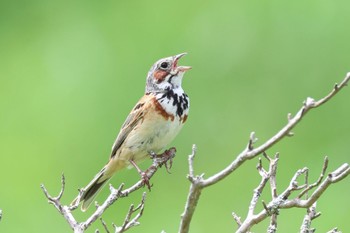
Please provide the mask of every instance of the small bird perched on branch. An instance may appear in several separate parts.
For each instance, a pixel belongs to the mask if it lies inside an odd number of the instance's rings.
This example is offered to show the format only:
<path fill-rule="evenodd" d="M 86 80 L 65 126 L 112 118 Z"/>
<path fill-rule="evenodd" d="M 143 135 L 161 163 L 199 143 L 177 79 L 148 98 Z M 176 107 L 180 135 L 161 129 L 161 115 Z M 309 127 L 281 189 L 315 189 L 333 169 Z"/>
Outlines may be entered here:
<path fill-rule="evenodd" d="M 189 110 L 189 98 L 182 88 L 182 79 L 185 72 L 192 68 L 188 66 L 178 66 L 178 60 L 187 53 L 182 53 L 177 55 L 161 59 L 152 66 L 147 76 L 145 94 L 137 103 L 126 119 L 113 145 L 109 161 L 93 179 L 82 191 L 82 195 L 80 199 L 82 212 L 87 209 L 103 186 L 118 171 L 130 165 L 134 166 L 142 175 L 144 175 L 138 167 L 137 163 L 147 158 L 150 154 L 158 152 L 174 139 L 181 129 L 187 118 Z M 78 197 L 72 203 L 72 205 L 78 204 Z M 149 185 L 146 177 L 143 177 L 145 184 Z"/>

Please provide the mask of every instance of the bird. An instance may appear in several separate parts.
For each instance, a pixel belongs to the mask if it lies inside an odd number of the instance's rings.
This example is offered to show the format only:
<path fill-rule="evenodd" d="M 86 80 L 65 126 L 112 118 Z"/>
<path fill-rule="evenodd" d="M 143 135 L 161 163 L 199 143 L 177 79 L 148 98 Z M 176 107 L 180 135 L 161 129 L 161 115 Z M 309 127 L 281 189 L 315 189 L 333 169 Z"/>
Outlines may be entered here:
<path fill-rule="evenodd" d="M 182 53 L 180 54 L 163 58 L 154 63 L 147 74 L 145 92 L 133 108 L 127 117 L 120 130 L 112 147 L 108 163 L 100 170 L 86 187 L 81 190 L 81 194 L 73 201 L 71 205 L 76 205 L 82 203 L 81 210 L 85 212 L 101 189 L 112 177 L 117 172 L 132 165 L 140 172 L 137 164 L 146 159 L 152 154 L 156 153 L 165 148 L 177 135 L 186 121 L 188 116 L 190 104 L 189 98 L 182 88 L 182 80 L 185 72 L 192 68 L 189 66 L 178 66 L 178 60 L 188 53 Z"/>

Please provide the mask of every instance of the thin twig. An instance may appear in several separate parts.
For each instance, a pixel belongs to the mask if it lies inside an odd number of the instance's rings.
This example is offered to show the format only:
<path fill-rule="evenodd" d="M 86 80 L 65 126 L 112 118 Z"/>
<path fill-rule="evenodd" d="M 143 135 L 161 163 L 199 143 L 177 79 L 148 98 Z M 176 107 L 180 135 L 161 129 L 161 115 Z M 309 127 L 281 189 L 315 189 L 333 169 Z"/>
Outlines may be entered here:
<path fill-rule="evenodd" d="M 255 135 L 255 132 L 251 132 L 249 140 L 247 147 L 247 150 L 250 151 L 254 149 L 254 145 L 257 141 L 258 140 Z"/>
<path fill-rule="evenodd" d="M 96 208 L 95 212 L 84 221 L 79 223 L 72 214 L 72 211 L 78 207 L 79 200 L 82 195 L 82 191 L 79 189 L 78 201 L 71 206 L 68 206 L 61 204 L 60 199 L 62 198 L 65 188 L 65 178 L 62 173 L 61 185 L 61 189 L 57 197 L 51 197 L 44 185 L 41 185 L 43 192 L 49 203 L 54 205 L 57 210 L 61 213 L 75 233 L 79 233 L 83 232 L 94 222 L 101 217 L 104 212 L 116 201 L 120 198 L 126 197 L 131 193 L 145 186 L 143 180 L 138 181 L 132 186 L 127 189 L 123 189 L 125 184 L 121 184 L 117 190 L 110 185 L 110 194 L 104 202 L 100 205 L 96 204 Z M 173 159 L 175 155 L 176 150 L 175 148 L 171 148 L 163 153 L 163 154 L 155 156 L 152 160 L 153 160 L 152 165 L 145 172 L 145 173 L 149 179 L 153 176 L 160 167 L 164 165 L 164 166 Z M 130 228 L 139 224 L 137 221 L 142 215 L 144 208 L 145 194 L 143 194 L 141 204 L 136 207 L 129 210 L 126 220 L 129 221 L 122 226 L 122 231 L 115 231 L 118 232 L 123 232 Z M 139 210 L 139 213 L 132 219 L 130 219 L 132 214 Z M 105 228 L 107 226 L 102 224 Z M 168 168 L 171 166 L 169 164 Z"/>
<path fill-rule="evenodd" d="M 316 108 L 327 102 L 339 92 L 342 88 L 346 86 L 350 78 L 350 71 L 338 86 L 338 83 L 333 88 L 326 96 L 317 101 L 316 101 L 309 97 L 305 100 L 303 105 L 293 118 L 291 114 L 288 114 L 288 122 L 282 129 L 264 143 L 255 149 L 253 145 L 256 141 L 255 133 L 251 133 L 247 147 L 225 168 L 206 179 L 203 179 L 203 176 L 197 176 L 197 179 L 194 179 L 193 164 L 193 158 L 188 160 L 191 162 L 190 167 L 190 174 L 188 177 L 191 182 L 190 189 L 185 206 L 185 209 L 182 215 L 180 223 L 179 233 L 188 233 L 191 220 L 200 196 L 201 190 L 206 187 L 213 185 L 230 175 L 232 173 L 246 161 L 254 158 L 271 147 L 278 142 L 287 136 L 291 136 L 291 131 L 303 118 L 309 110 Z"/>
<path fill-rule="evenodd" d="M 187 201 L 185 205 L 185 210 L 181 216 L 180 228 L 179 232 L 188 232 L 189 230 L 190 223 L 195 210 L 202 190 L 201 181 L 203 179 L 203 175 L 197 176 L 194 177 L 193 172 L 193 162 L 196 152 L 196 147 L 194 144 L 192 148 L 192 153 L 189 157 L 189 164 L 190 174 L 187 176 L 191 183 Z"/>
<path fill-rule="evenodd" d="M 278 163 L 279 157 L 279 153 L 276 153 L 274 159 L 268 157 L 267 154 L 265 154 L 268 159 L 270 163 L 270 169 L 269 167 L 270 175 L 270 180 L 271 194 L 272 198 L 277 198 L 278 194 L 277 193 L 277 187 L 276 176 Z"/>
<path fill-rule="evenodd" d="M 320 213 L 316 212 L 316 202 L 309 208 L 307 208 L 307 213 L 304 217 L 300 230 L 300 233 L 311 233 L 315 232 L 315 229 L 313 228 L 311 228 L 311 224 L 312 220 L 320 216 Z"/>
<path fill-rule="evenodd" d="M 264 188 L 270 177 L 270 171 L 266 172 L 262 166 L 261 158 L 260 160 L 259 158 L 259 165 L 258 163 L 257 169 L 261 177 L 261 180 L 258 186 L 254 190 L 253 196 L 249 207 L 247 218 L 253 215 L 254 213 L 254 211 L 258 202 L 258 200 Z"/>
<path fill-rule="evenodd" d="M 238 227 L 242 224 L 241 220 L 241 216 L 240 218 L 235 212 L 232 212 L 232 215 L 234 219 L 238 226 Z"/>
<path fill-rule="evenodd" d="M 108 229 L 107 225 L 103 219 L 101 217 L 100 219 L 101 223 L 103 226 L 106 232 L 106 233 L 110 233 L 109 229 Z"/>
<path fill-rule="evenodd" d="M 333 228 L 333 229 L 327 232 L 328 233 L 343 233 L 337 229 L 339 228 Z"/>
<path fill-rule="evenodd" d="M 298 196 L 298 198 L 300 198 L 305 194 L 307 194 L 307 192 L 320 184 L 324 177 L 326 171 L 328 167 L 328 157 L 326 156 L 324 160 L 324 162 L 322 170 L 320 175 L 317 181 L 310 185 L 308 185 L 308 187 L 303 190 Z M 307 197 L 308 199 L 308 196 Z"/>
<path fill-rule="evenodd" d="M 79 226 L 79 224 L 75 219 L 71 213 L 71 212 L 68 206 L 63 206 L 60 202 L 60 200 L 63 195 L 65 187 L 65 178 L 64 174 L 62 174 L 61 181 L 61 189 L 58 195 L 59 196 L 54 197 L 50 196 L 47 190 L 43 184 L 41 186 L 42 191 L 43 189 L 44 194 L 48 200 L 49 203 L 54 205 L 57 210 L 61 213 L 68 223 L 72 229 L 76 232 L 82 232 Z"/>
<path fill-rule="evenodd" d="M 328 187 L 332 184 L 339 182 L 350 174 L 350 164 L 344 164 L 328 175 L 326 179 L 317 186 L 316 190 L 312 194 L 307 200 L 303 200 L 297 197 L 293 199 L 289 200 L 288 199 L 292 192 L 298 191 L 300 187 L 308 188 L 304 185 L 299 186 L 295 184 L 295 180 L 301 175 L 304 174 L 307 169 L 301 169 L 296 172 L 286 190 L 279 195 L 276 199 L 274 199 L 267 204 L 263 204 L 265 209 L 249 218 L 245 219 L 242 224 L 236 232 L 242 233 L 248 231 L 253 225 L 257 224 L 265 219 L 270 216 L 272 211 L 280 209 L 295 208 L 310 208 L 319 198 Z M 317 214 L 314 214 L 313 219 L 319 216 L 318 212 Z"/>
<path fill-rule="evenodd" d="M 188 156 L 189 172 L 188 178 L 191 180 L 194 179 L 194 170 L 193 165 L 195 156 L 197 149 L 195 143 L 192 147 L 192 154 Z"/>
<path fill-rule="evenodd" d="M 341 83 L 333 88 L 332 91 L 323 98 L 318 101 L 313 100 L 312 98 L 308 97 L 301 108 L 294 117 L 292 117 L 282 129 L 260 146 L 256 148 L 251 150 L 248 148 L 241 152 L 231 164 L 219 172 L 206 179 L 201 182 L 204 187 L 212 185 L 223 179 L 237 169 L 241 164 L 247 160 L 254 158 L 271 147 L 283 138 L 299 123 L 309 110 L 319 107 L 325 103 L 338 93 L 342 88 L 346 86 L 350 78 L 350 71 Z M 256 141 L 255 134 L 256 133 L 252 133 L 250 137 L 250 141 Z"/>
<path fill-rule="evenodd" d="M 132 227 L 137 226 L 141 223 L 138 222 L 139 219 L 142 215 L 144 210 L 146 193 L 144 191 L 141 202 L 135 209 L 133 204 L 131 205 L 127 214 L 125 218 L 124 222 L 121 227 L 116 227 L 118 226 L 114 225 L 115 231 L 115 233 L 122 233 L 126 231 Z M 139 210 L 139 212 L 135 217 L 131 219 L 132 215 L 133 214 Z"/>
<path fill-rule="evenodd" d="M 268 157 L 266 153 L 265 156 L 265 157 L 269 158 L 270 166 L 269 164 L 270 178 L 270 183 L 271 195 L 272 199 L 276 199 L 278 197 L 277 190 L 277 185 L 276 178 L 278 163 L 279 157 L 279 153 L 276 153 L 275 158 L 273 159 Z M 278 214 L 276 213 L 271 214 L 270 223 L 267 230 L 268 233 L 275 233 L 277 230 L 277 218 Z"/>

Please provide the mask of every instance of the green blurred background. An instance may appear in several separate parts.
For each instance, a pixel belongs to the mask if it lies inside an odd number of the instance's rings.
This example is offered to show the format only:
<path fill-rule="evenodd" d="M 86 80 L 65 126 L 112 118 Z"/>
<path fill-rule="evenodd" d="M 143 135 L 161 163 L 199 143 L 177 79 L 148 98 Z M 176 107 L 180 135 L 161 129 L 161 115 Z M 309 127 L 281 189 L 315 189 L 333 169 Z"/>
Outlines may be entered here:
<path fill-rule="evenodd" d="M 183 85 L 191 100 L 191 110 L 187 124 L 171 146 L 177 146 L 178 152 L 170 176 L 162 168 L 152 180 L 153 189 L 147 196 L 146 208 L 140 225 L 129 232 L 177 232 L 189 185 L 186 176 L 188 172 L 187 157 L 194 142 L 199 147 L 194 167 L 197 174 L 204 173 L 208 176 L 225 167 L 246 146 L 250 131 L 255 131 L 260 143 L 269 138 L 287 122 L 287 112 L 295 113 L 308 95 L 318 99 L 323 96 L 350 71 L 349 1 L 312 0 L 308 1 L 184 1 L 1 1 L 0 6 L 0 207 L 4 212 L 0 227 L 0 232 L 70 232 L 68 225 L 53 207 L 48 204 L 39 186 L 43 182 L 53 196 L 60 190 L 60 178 L 62 171 L 66 176 L 67 187 L 62 201 L 67 204 L 76 196 L 78 188 L 84 186 L 107 161 L 111 146 L 126 116 L 143 93 L 146 74 L 153 63 L 160 58 L 187 51 L 189 55 L 181 60 L 181 64 L 194 66 L 186 75 Z M 350 90 L 347 88 L 330 102 L 309 114 L 294 131 L 295 137 L 285 139 L 270 150 L 268 154 L 281 153 L 277 180 L 279 191 L 284 189 L 297 169 L 307 166 L 311 169 L 310 180 L 316 179 L 321 169 L 324 155 L 330 156 L 330 171 L 349 161 L 349 104 Z M 252 192 L 261 179 L 255 169 L 258 159 L 246 163 L 233 175 L 213 187 L 204 190 L 191 226 L 191 232 L 233 232 L 237 227 L 231 215 L 232 210 L 245 217 Z M 318 209 L 323 215 L 312 223 L 320 233 L 337 226 L 346 233 L 350 230 L 349 178 L 329 189 L 318 203 Z M 279 232 L 298 232 L 305 209 L 281 210 L 278 222 Z M 140 201 L 142 190 L 112 206 L 103 217 L 106 222 L 120 224 L 130 204 Z M 130 185 L 140 178 L 134 170 L 125 170 L 111 181 L 116 188 L 123 181 Z M 253 232 L 265 232 L 268 220 L 254 228 Z M 84 214 L 76 211 L 79 220 L 84 220 L 92 210 Z M 101 201 L 109 193 L 106 188 L 97 199 Z M 103 229 L 98 221 L 88 232 L 94 232 L 95 228 Z M 262 198 L 269 201 L 269 189 Z M 147 167 L 148 161 L 141 165 Z"/>

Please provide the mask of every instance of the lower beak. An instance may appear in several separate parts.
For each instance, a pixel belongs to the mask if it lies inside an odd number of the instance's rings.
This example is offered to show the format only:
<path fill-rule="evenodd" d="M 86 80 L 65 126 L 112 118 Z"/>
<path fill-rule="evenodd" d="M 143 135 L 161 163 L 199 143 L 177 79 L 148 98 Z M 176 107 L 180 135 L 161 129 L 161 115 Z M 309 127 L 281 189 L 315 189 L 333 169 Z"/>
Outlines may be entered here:
<path fill-rule="evenodd" d="M 191 69 L 193 67 L 189 66 L 181 66 L 177 67 L 177 70 L 181 72 L 184 72 Z"/>

